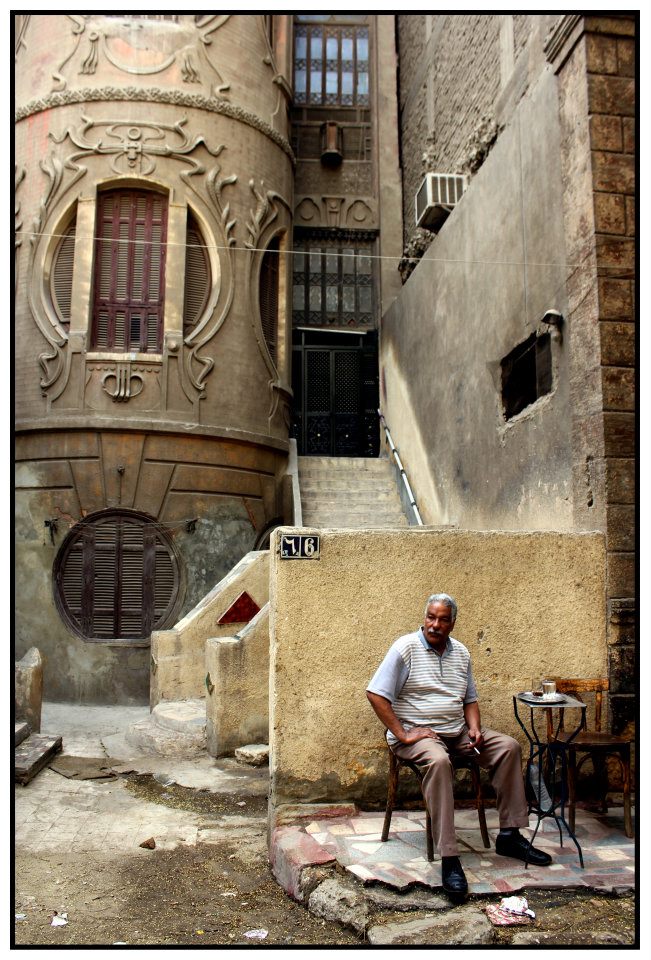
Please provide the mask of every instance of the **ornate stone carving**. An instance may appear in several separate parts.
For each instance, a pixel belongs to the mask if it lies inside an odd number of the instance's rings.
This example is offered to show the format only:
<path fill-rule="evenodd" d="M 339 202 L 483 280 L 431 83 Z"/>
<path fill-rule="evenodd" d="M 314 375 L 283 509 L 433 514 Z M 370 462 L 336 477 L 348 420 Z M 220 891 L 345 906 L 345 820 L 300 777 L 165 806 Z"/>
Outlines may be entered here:
<path fill-rule="evenodd" d="M 139 373 L 132 370 L 131 364 L 128 360 L 127 362 L 116 364 L 115 370 L 110 370 L 102 375 L 101 380 L 102 387 L 114 402 L 125 402 L 141 393 L 144 385 L 143 376 Z M 107 383 L 110 379 L 116 382 L 111 390 Z M 137 389 L 132 388 L 132 383 L 136 383 Z"/>
<path fill-rule="evenodd" d="M 25 37 L 27 29 L 30 19 L 30 15 L 18 15 L 16 19 L 19 21 L 16 32 L 15 45 L 15 59 L 17 60 L 20 51 L 27 48 Z"/>
<path fill-rule="evenodd" d="M 234 292 L 234 270 L 232 249 L 236 242 L 233 231 L 237 221 L 230 218 L 230 204 L 223 199 L 222 192 L 228 186 L 234 185 L 237 181 L 236 174 L 220 178 L 221 166 L 217 163 L 206 176 L 204 189 L 215 212 L 221 234 L 220 281 L 215 287 L 202 319 L 184 340 L 187 349 L 183 352 L 183 391 L 193 403 L 196 399 L 195 390 L 201 398 L 205 395 L 205 381 L 214 366 L 214 361 L 210 358 L 199 354 L 200 349 L 212 339 L 224 323 L 232 304 Z M 203 195 L 195 185 L 195 176 L 200 170 L 191 170 L 181 172 L 181 177 L 192 191 L 203 200 Z M 218 156 L 224 148 L 222 144 L 213 155 Z"/>
<path fill-rule="evenodd" d="M 291 208 L 287 200 L 277 192 L 264 189 L 264 181 L 257 189 L 254 180 L 249 180 L 249 187 L 256 201 L 255 208 L 251 209 L 246 227 L 250 238 L 244 243 L 249 250 L 249 267 L 246 277 L 246 293 L 249 305 L 248 314 L 251 319 L 261 354 L 269 372 L 270 409 L 268 416 L 270 425 L 276 414 L 280 395 L 284 392 L 276 365 L 269 351 L 262 327 L 258 287 L 253 278 L 258 277 L 259 264 L 272 237 L 283 231 L 288 232 L 291 226 Z"/>
<path fill-rule="evenodd" d="M 189 137 L 183 128 L 188 122 L 186 117 L 174 124 L 125 120 L 93 120 L 82 115 L 82 124 L 75 129 L 68 127 L 60 137 L 50 134 L 55 143 L 63 143 L 67 138 L 80 149 L 80 153 L 69 156 L 66 165 L 77 164 L 78 159 L 93 153 L 112 156 L 111 168 L 116 174 L 135 173 L 142 176 L 150 175 L 156 168 L 154 156 L 169 157 L 189 163 L 196 173 L 203 170 L 201 164 L 188 156 L 201 144 L 214 156 L 219 152 L 211 149 L 202 136 Z M 97 132 L 93 141 L 88 137 L 88 133 L 97 127 Z M 106 129 L 103 137 L 97 136 L 102 129 Z"/>
<path fill-rule="evenodd" d="M 19 249 L 22 244 L 22 236 L 21 232 L 22 222 L 20 215 L 21 204 L 17 197 L 19 187 L 26 175 L 26 171 L 24 167 L 20 168 L 15 164 L 15 289 L 17 288 L 18 278 L 18 259 Z"/>
<path fill-rule="evenodd" d="M 262 235 L 278 216 L 279 204 L 284 205 L 289 212 L 291 208 L 285 199 L 279 194 L 273 191 L 268 191 L 264 193 L 260 190 L 256 189 L 254 180 L 249 180 L 249 186 L 257 202 L 255 210 L 250 210 L 250 218 L 246 225 L 250 237 L 250 241 L 245 241 L 245 246 L 255 250 Z M 260 188 L 264 188 L 263 181 Z"/>
<path fill-rule="evenodd" d="M 239 121 L 257 130 L 270 139 L 288 156 L 294 166 L 296 161 L 291 146 L 285 137 L 258 116 L 238 106 L 216 97 L 206 97 L 199 94 L 188 94 L 178 90 L 169 90 L 158 88 L 130 87 L 99 87 L 55 92 L 43 98 L 33 100 L 17 109 L 15 115 L 16 122 L 42 111 L 48 110 L 54 107 L 77 103 L 115 101 L 134 101 L 172 104 L 210 111 Z"/>
<path fill-rule="evenodd" d="M 73 47 L 53 74 L 53 90 L 64 90 L 68 83 L 63 71 L 66 66 L 69 72 L 74 72 L 74 62 L 81 58 L 77 72 L 82 75 L 94 75 L 102 58 L 122 73 L 135 76 L 145 76 L 165 72 L 178 62 L 185 83 L 201 83 L 202 63 L 217 81 L 213 87 L 210 80 L 206 81 L 211 94 L 225 94 L 229 89 L 205 50 L 212 42 L 212 34 L 228 20 L 230 15 L 217 15 L 203 16 L 199 20 L 167 23 L 163 33 L 158 22 L 151 22 L 146 18 L 83 15 L 68 17 L 72 22 Z M 157 61 L 145 64 L 137 62 L 137 50 L 145 48 L 150 53 L 160 50 Z M 136 55 L 129 60 L 124 47 L 130 47 Z"/>
<path fill-rule="evenodd" d="M 343 229 L 373 229 L 377 227 L 377 205 L 375 200 L 369 197 L 319 196 L 296 197 L 295 222 L 297 226 L 303 225 L 318 228 Z"/>

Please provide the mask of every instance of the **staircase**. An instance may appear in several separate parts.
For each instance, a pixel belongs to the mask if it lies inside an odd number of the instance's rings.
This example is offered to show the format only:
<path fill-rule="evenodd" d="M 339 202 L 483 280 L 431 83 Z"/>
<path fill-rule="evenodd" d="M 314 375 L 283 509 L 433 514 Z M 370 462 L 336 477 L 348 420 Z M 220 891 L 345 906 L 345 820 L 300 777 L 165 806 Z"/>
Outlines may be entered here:
<path fill-rule="evenodd" d="M 303 456 L 298 458 L 298 465 L 303 525 L 314 527 L 338 527 L 358 529 L 393 528 L 404 528 L 409 525 L 401 504 L 396 485 L 394 470 L 389 460 L 383 459 Z"/>

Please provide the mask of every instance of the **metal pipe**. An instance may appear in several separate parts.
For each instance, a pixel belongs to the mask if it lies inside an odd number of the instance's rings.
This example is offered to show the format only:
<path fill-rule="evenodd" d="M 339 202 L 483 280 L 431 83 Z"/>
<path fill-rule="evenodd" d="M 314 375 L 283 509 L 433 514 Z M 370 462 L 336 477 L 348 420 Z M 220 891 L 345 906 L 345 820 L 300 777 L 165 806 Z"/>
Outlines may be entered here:
<path fill-rule="evenodd" d="M 378 408 L 378 414 L 382 423 L 391 452 L 394 457 L 404 485 L 413 511 L 418 525 L 424 525 L 405 471 L 396 448 L 394 444 L 387 424 L 383 414 Z"/>

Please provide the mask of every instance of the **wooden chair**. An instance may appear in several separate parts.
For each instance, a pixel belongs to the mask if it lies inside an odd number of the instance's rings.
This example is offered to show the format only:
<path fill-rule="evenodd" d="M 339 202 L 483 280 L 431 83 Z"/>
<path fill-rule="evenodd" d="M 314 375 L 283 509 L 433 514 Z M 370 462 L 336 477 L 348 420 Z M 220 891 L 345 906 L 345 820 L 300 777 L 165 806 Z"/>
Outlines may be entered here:
<path fill-rule="evenodd" d="M 630 794 L 631 786 L 631 739 L 602 732 L 602 718 L 603 696 L 609 689 L 609 679 L 568 679 L 551 677 L 555 680 L 557 692 L 570 695 L 586 703 L 585 695 L 594 693 L 595 709 L 593 731 L 586 727 L 580 731 L 568 747 L 568 787 L 569 827 L 574 832 L 577 775 L 584 762 L 590 758 L 595 772 L 602 785 L 601 807 L 603 812 L 607 811 L 608 774 L 606 760 L 611 756 L 618 761 L 622 776 L 625 833 L 627 837 L 633 837 Z M 554 729 L 552 711 L 547 711 L 547 740 L 567 741 L 568 736 L 564 729 L 564 710 L 560 707 L 558 729 Z"/>
<path fill-rule="evenodd" d="M 389 748 L 389 771 L 386 812 L 381 837 L 385 843 L 388 839 L 393 810 L 397 794 L 399 773 L 401 767 L 407 767 L 415 773 L 422 786 L 423 772 L 416 763 L 399 757 Z M 452 761 L 454 770 L 463 769 L 470 770 L 479 820 L 481 834 L 484 847 L 489 848 L 490 844 L 487 828 L 483 797 L 481 788 L 480 769 L 477 763 L 471 758 L 454 757 Z M 427 858 L 430 863 L 434 858 L 434 847 L 429 813 L 426 808 L 426 824 Z"/>

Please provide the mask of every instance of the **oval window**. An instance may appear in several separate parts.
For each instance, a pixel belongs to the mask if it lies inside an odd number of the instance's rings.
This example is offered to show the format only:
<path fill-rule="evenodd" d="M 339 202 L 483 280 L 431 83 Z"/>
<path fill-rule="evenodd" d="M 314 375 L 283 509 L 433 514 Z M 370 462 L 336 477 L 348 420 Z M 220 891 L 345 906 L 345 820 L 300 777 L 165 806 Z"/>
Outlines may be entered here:
<path fill-rule="evenodd" d="M 182 599 L 182 579 L 178 553 L 167 532 L 153 519 L 144 514 L 125 510 L 108 510 L 85 518 L 73 527 L 64 541 L 55 561 L 54 572 L 54 595 L 59 612 L 70 629 L 86 640 L 98 641 L 119 640 L 123 641 L 148 639 L 152 630 L 165 628 L 175 622 Z"/>

